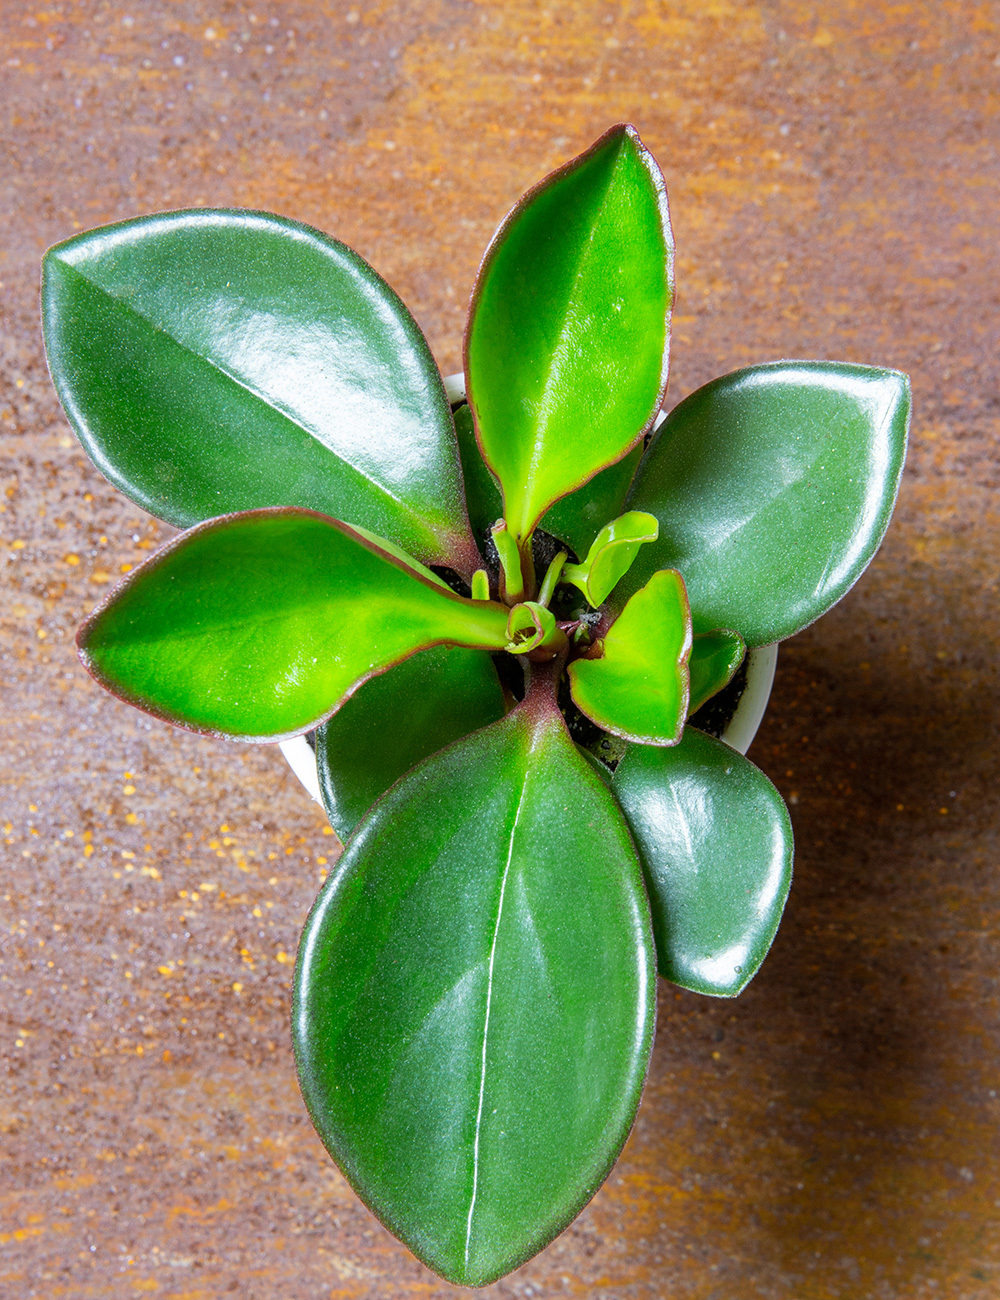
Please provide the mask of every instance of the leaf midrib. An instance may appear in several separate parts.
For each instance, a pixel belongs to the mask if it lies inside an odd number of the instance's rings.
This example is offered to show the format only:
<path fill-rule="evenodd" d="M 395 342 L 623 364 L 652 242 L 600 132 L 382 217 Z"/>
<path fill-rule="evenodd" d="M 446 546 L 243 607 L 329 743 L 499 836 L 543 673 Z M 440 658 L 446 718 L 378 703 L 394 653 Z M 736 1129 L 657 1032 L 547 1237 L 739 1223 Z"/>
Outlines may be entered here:
<path fill-rule="evenodd" d="M 521 814 L 528 794 L 530 761 L 536 747 L 536 738 L 532 735 L 525 756 L 525 768 L 521 792 L 510 829 L 506 860 L 500 886 L 496 917 L 488 960 L 486 998 L 482 1042 L 480 1083 L 476 1117 L 473 1136 L 472 1169 L 472 1185 L 466 1225 L 466 1235 L 464 1251 L 464 1264 L 467 1271 L 470 1256 L 474 1214 L 478 1197 L 480 1161 L 480 1142 L 486 1087 L 488 1040 L 492 1006 L 493 976 L 506 892 Z"/>

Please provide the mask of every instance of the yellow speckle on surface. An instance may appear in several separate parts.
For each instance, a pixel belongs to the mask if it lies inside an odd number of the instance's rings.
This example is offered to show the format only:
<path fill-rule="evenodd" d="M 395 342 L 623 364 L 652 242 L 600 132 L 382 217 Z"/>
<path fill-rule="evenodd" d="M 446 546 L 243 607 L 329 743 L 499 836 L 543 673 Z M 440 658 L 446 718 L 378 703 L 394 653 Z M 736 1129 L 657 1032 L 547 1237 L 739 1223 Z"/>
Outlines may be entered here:
<path fill-rule="evenodd" d="M 36 632 L 37 639 L 43 639 L 47 636 L 47 632 L 45 628 L 38 628 Z"/>
<path fill-rule="evenodd" d="M 240 981 L 235 981 L 232 985 L 232 991 L 237 994 L 241 993 L 243 989 L 243 985 Z"/>
<path fill-rule="evenodd" d="M 111 575 L 106 571 L 101 569 L 97 569 L 90 575 L 90 581 L 95 584 L 102 585 L 111 581 Z"/>
<path fill-rule="evenodd" d="M 832 33 L 827 28 L 819 28 L 812 38 L 812 45 L 822 48 L 828 47 L 834 43 L 835 39 Z"/>
<path fill-rule="evenodd" d="M 174 971 L 170 966 L 161 965 L 157 967 L 159 974 L 165 977 L 169 977 L 173 975 Z"/>
<path fill-rule="evenodd" d="M 260 907 L 255 907 L 252 912 L 252 915 L 256 918 L 261 918 L 263 914 Z"/>
<path fill-rule="evenodd" d="M 122 563 L 120 566 L 120 573 L 127 573 L 131 571 L 134 566 L 130 563 Z"/>
<path fill-rule="evenodd" d="M 138 822 L 138 818 L 137 814 L 130 812 L 125 815 L 125 820 L 127 824 L 134 825 Z"/>
<path fill-rule="evenodd" d="M 10 545 L 10 549 L 15 550 L 20 550 L 25 548 L 25 544 L 24 540 L 20 539 L 15 539 Z"/>
<path fill-rule="evenodd" d="M 136 793 L 136 787 L 131 784 L 124 786 L 123 791 L 123 795 L 129 796 Z"/>
<path fill-rule="evenodd" d="M 276 955 L 276 960 L 281 964 L 287 964 L 292 962 L 293 958 L 283 951 L 279 950 Z"/>
<path fill-rule="evenodd" d="M 67 553 L 64 557 L 64 563 L 71 566 L 77 566 L 80 562 L 80 556 L 74 553 Z"/>
<path fill-rule="evenodd" d="M 332 835 L 335 833 L 331 826 L 325 826 L 322 830 L 322 835 Z"/>
<path fill-rule="evenodd" d="M 135 853 L 130 850 L 120 850 L 121 857 L 127 860 L 131 860 L 135 858 Z"/>
<path fill-rule="evenodd" d="M 87 843 L 84 845 L 83 852 L 85 858 L 90 858 L 94 851 L 94 847 L 92 843 Z"/>
<path fill-rule="evenodd" d="M 718 1051 L 712 1051 L 712 1059 L 716 1061 L 721 1060 L 721 1053 Z"/>

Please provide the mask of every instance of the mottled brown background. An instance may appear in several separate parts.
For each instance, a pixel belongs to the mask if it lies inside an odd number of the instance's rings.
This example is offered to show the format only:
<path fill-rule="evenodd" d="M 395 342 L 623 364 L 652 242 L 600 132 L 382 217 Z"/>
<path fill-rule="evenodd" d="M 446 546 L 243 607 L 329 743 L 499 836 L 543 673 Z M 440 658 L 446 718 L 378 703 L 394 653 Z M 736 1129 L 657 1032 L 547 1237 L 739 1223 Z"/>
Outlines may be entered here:
<path fill-rule="evenodd" d="M 1000 6 L 977 1 L 583 0 L 576 4 L 455 0 L 62 2 L 43 7 L 7 0 L 0 7 L 2 372 L 0 407 L 2 878 L 0 882 L 0 1296 L 295 1299 L 459 1296 L 424 1269 L 363 1210 L 319 1147 L 297 1093 L 288 1039 L 289 983 L 298 930 L 337 846 L 274 750 L 213 743 L 145 719 L 97 691 L 74 660 L 72 629 L 119 573 L 169 533 L 108 487 L 85 461 L 55 403 L 39 344 L 36 284 L 41 250 L 76 230 L 164 207 L 247 204 L 305 219 L 351 243 L 395 285 L 425 328 L 444 371 L 457 370 L 464 309 L 481 250 L 505 210 L 528 185 L 622 118 L 635 121 L 668 176 L 679 256 L 672 402 L 717 372 L 786 354 L 881 362 L 913 373 L 916 420 L 899 510 L 882 554 L 843 605 L 782 650 L 771 713 L 751 754 L 790 799 L 798 843 L 797 875 L 783 928 L 762 974 L 736 1004 L 660 989 L 659 1035 L 637 1128 L 608 1184 L 562 1239 L 487 1295 L 707 1300 L 990 1300 L 1000 1294 L 1000 1024 L 998 1014 L 997 516 Z"/>

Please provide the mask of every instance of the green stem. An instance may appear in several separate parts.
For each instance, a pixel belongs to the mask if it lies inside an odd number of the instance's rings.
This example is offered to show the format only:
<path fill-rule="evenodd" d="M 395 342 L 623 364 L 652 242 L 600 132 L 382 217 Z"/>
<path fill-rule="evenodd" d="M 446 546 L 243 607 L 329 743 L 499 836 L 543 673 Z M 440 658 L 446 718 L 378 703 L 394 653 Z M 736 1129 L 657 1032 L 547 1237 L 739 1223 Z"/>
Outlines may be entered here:
<path fill-rule="evenodd" d="M 514 537 L 502 521 L 492 527 L 491 532 L 499 555 L 502 571 L 504 600 L 510 605 L 521 602 L 525 596 L 525 585 L 520 554 Z"/>
<path fill-rule="evenodd" d="M 536 602 L 545 607 L 548 607 L 560 578 L 564 566 L 569 554 L 564 550 L 557 554 L 548 567 Z"/>

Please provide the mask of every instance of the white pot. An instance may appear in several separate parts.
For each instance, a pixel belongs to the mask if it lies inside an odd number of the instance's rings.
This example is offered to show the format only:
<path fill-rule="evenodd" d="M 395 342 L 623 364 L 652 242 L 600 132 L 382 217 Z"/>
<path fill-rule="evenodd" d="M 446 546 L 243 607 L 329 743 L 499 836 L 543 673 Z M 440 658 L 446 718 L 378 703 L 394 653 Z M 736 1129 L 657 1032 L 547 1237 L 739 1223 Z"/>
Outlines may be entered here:
<path fill-rule="evenodd" d="M 756 735 L 768 703 L 775 673 L 778 648 L 776 644 L 749 650 L 747 657 L 747 682 L 734 712 L 722 734 L 722 740 L 744 755 Z M 278 745 L 287 762 L 309 795 L 317 802 L 322 803 L 314 751 L 303 735 Z M 444 385 L 448 399 L 453 404 L 466 399 L 464 375 L 460 373 L 445 378 Z M 661 412 L 653 426 L 657 428 L 666 415 Z"/>

